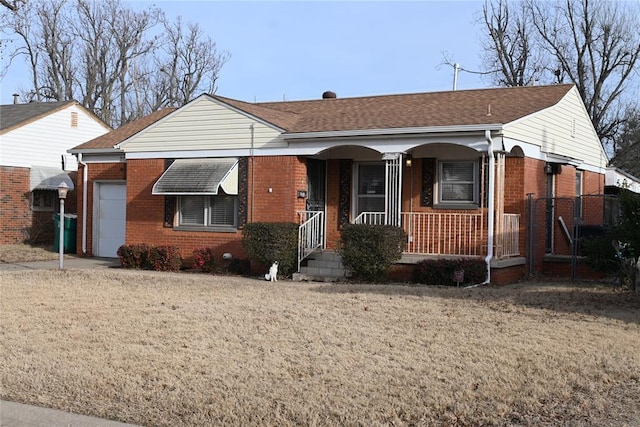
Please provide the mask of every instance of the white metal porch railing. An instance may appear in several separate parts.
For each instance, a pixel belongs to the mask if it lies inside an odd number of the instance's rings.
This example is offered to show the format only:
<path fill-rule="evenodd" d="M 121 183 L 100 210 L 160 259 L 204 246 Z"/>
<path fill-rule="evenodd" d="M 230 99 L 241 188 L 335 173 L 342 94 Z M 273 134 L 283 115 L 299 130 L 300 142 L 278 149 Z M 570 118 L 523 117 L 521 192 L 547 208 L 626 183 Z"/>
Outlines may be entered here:
<path fill-rule="evenodd" d="M 496 247 L 496 257 L 500 258 L 520 255 L 519 246 L 520 214 L 503 214 L 503 229 L 501 235 L 497 236 Z"/>
<path fill-rule="evenodd" d="M 409 238 L 404 253 L 415 254 L 444 255 L 462 255 L 477 256 L 484 255 L 486 251 L 486 214 L 478 213 L 406 213 L 402 214 L 402 225 Z"/>
<path fill-rule="evenodd" d="M 385 212 L 361 212 L 353 221 L 354 224 L 383 225 L 385 224 Z"/>
<path fill-rule="evenodd" d="M 302 261 L 317 249 L 324 245 L 324 212 L 320 211 L 303 211 L 298 213 L 301 224 L 298 231 L 298 271 L 300 271 L 300 266 Z"/>
<path fill-rule="evenodd" d="M 474 256 L 484 256 L 487 252 L 487 213 L 477 213 L 401 212 L 402 226 L 407 235 L 407 242 L 404 253 L 409 254 Z M 495 258 L 501 258 L 519 255 L 519 238 L 520 214 L 503 214 L 503 229 L 495 242 Z M 354 219 L 353 223 L 360 224 L 381 225 L 385 223 L 385 212 L 363 212 Z"/>

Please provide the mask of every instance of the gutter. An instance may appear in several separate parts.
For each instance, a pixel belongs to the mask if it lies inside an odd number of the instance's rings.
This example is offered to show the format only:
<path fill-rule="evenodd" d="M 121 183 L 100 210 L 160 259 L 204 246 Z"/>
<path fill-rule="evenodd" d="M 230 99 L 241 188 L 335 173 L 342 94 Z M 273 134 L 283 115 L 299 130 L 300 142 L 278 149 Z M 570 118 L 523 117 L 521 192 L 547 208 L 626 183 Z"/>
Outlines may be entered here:
<path fill-rule="evenodd" d="M 306 139 L 313 138 L 336 138 L 340 137 L 369 136 L 404 135 L 431 133 L 440 133 L 484 131 L 498 131 L 502 129 L 502 124 L 485 124 L 483 125 L 462 125 L 442 126 L 420 127 L 394 128 L 368 129 L 331 131 L 290 133 L 285 133 L 282 135 L 285 140 Z"/>
<path fill-rule="evenodd" d="M 82 250 L 83 254 L 87 254 L 87 195 L 88 191 L 87 187 L 88 179 L 88 164 L 83 161 L 83 156 L 82 152 L 78 152 L 78 163 L 83 166 L 83 187 L 82 210 Z"/>

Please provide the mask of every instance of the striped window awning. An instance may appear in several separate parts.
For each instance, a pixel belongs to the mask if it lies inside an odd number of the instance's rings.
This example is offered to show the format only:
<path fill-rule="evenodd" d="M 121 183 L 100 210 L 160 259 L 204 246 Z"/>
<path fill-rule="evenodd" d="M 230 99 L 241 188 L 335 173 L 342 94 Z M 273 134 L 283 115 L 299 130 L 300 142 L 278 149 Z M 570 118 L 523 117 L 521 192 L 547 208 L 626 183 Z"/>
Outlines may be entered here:
<path fill-rule="evenodd" d="M 39 166 L 31 166 L 30 171 L 30 191 L 39 190 L 57 190 L 59 185 L 63 182 L 67 185 L 70 191 L 74 189 L 74 183 L 67 173 L 61 169 L 53 167 Z"/>
<path fill-rule="evenodd" d="M 157 195 L 218 195 L 221 188 L 226 195 L 238 195 L 238 158 L 208 158 L 206 159 L 178 159 L 173 162 L 153 186 L 152 194 Z"/>

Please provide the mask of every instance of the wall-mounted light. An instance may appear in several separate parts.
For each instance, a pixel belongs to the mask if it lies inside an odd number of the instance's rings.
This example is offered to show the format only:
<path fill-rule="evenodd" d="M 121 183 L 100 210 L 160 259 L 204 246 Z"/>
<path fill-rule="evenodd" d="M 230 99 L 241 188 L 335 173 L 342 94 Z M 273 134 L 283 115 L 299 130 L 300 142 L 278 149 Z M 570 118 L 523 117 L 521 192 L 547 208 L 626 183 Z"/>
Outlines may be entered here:
<path fill-rule="evenodd" d="M 300 198 L 307 198 L 307 191 L 305 190 L 297 190 L 297 197 Z"/>
<path fill-rule="evenodd" d="M 552 164 L 547 162 L 546 164 L 545 162 L 544 170 L 547 175 L 549 175 L 553 173 L 553 169 Z"/>
<path fill-rule="evenodd" d="M 412 156 L 411 154 L 407 154 L 405 158 L 405 161 L 406 167 L 412 167 Z"/>

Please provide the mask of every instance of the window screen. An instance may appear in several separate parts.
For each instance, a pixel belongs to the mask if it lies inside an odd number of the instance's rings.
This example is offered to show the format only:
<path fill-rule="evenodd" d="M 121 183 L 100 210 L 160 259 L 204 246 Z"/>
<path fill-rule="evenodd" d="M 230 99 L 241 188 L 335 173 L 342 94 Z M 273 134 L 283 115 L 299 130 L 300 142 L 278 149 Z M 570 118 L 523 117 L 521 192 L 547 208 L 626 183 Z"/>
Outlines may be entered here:
<path fill-rule="evenodd" d="M 476 162 L 470 161 L 458 161 L 454 162 L 440 162 L 440 201 L 457 203 L 464 202 L 471 203 L 476 202 L 477 174 L 477 166 Z"/>

